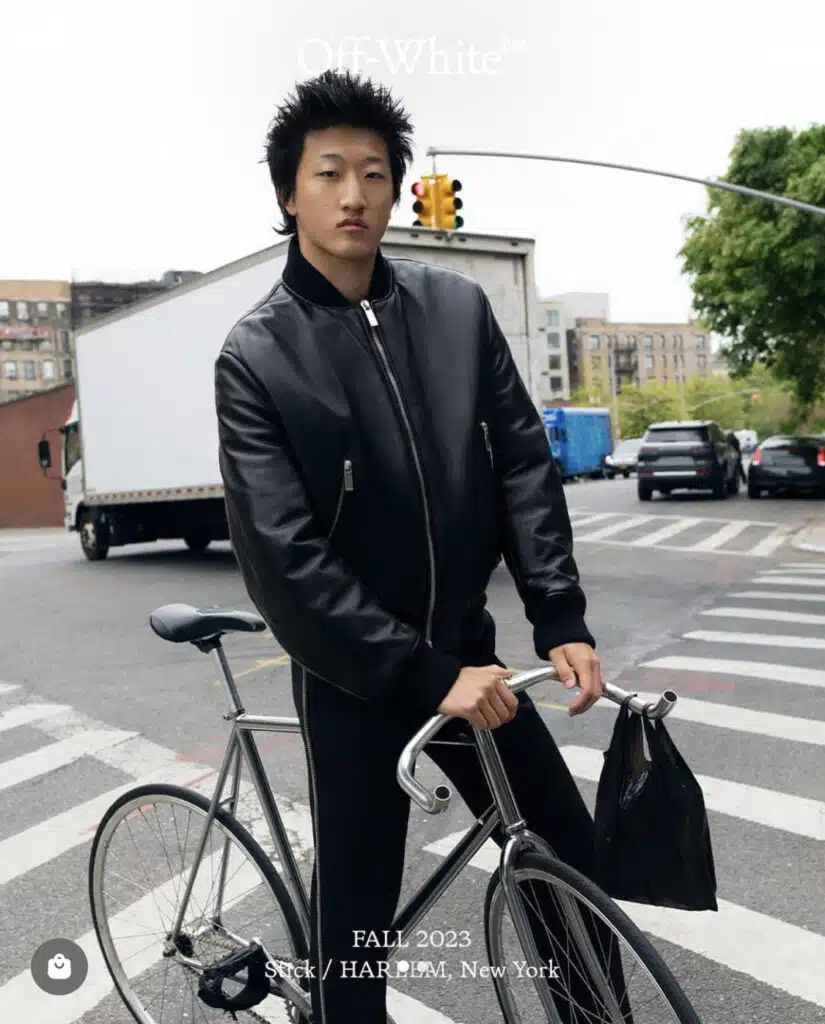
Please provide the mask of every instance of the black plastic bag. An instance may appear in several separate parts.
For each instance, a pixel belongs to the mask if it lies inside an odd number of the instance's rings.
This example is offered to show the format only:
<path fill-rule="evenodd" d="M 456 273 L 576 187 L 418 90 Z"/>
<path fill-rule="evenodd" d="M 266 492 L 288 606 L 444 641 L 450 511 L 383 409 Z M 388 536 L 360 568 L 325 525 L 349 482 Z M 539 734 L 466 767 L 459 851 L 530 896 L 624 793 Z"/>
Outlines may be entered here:
<path fill-rule="evenodd" d="M 661 719 L 651 722 L 647 716 L 631 712 L 627 699 L 620 708 L 598 787 L 595 814 L 595 881 L 614 899 L 686 910 L 717 910 L 715 869 L 708 818 L 701 787 L 677 749 Z M 646 758 L 643 741 L 646 736 L 650 759 Z"/>

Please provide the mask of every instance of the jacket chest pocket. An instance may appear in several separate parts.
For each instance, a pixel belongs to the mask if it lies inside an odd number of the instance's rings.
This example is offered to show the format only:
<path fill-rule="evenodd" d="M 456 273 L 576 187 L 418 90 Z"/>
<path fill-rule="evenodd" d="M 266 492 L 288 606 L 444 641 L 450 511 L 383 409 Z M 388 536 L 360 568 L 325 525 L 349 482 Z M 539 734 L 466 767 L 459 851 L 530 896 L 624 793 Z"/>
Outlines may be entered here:
<path fill-rule="evenodd" d="M 334 514 L 333 521 L 327 536 L 328 540 L 332 538 L 338 526 L 347 501 L 349 496 L 354 490 L 355 485 L 354 480 L 354 473 L 353 460 L 350 458 L 346 458 L 343 463 L 341 470 L 341 479 L 339 489 L 337 504 Z"/>

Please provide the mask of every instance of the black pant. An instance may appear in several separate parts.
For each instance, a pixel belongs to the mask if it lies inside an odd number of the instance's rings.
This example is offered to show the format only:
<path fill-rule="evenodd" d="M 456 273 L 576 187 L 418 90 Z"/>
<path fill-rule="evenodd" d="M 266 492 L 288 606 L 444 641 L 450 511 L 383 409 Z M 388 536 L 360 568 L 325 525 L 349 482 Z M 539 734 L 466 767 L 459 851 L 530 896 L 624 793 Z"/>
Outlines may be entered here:
<path fill-rule="evenodd" d="M 396 780 L 396 765 L 403 747 L 426 719 L 354 698 L 293 664 L 293 693 L 304 736 L 310 779 L 310 798 L 315 834 L 315 861 L 311 891 L 312 925 L 310 962 L 314 970 L 311 986 L 314 1018 L 320 1024 L 386 1024 L 386 979 L 366 976 L 386 957 L 386 949 L 366 945 L 363 936 L 382 936 L 390 927 L 400 899 L 410 801 Z M 514 720 L 492 731 L 516 799 L 528 827 L 549 843 L 560 858 L 590 877 L 593 866 L 593 826 L 591 816 L 567 767 L 538 710 L 526 694 L 520 694 L 520 708 Z M 493 803 L 475 747 L 438 745 L 462 725 L 453 719 L 426 752 L 450 780 L 473 814 L 481 815 Z M 478 650 L 463 657 L 464 664 L 502 664 L 490 651 Z M 487 962 L 483 936 L 474 935 L 465 959 Z M 352 963 L 370 965 L 359 977 L 353 977 Z"/>

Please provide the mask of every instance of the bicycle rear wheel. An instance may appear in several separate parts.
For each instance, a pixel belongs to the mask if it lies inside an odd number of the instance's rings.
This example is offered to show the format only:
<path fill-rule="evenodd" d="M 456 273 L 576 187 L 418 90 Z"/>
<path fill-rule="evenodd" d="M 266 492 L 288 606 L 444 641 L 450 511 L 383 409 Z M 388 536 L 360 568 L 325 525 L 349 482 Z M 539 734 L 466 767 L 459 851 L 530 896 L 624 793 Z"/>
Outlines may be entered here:
<path fill-rule="evenodd" d="M 509 911 L 499 869 L 493 874 L 487 889 L 484 912 L 487 949 L 497 998 L 507 1024 L 636 1024 L 701 1024 L 700 1019 L 661 956 L 643 933 L 621 908 L 591 881 L 565 863 L 545 855 L 532 852 L 521 855 L 514 870 L 517 889 L 539 951 L 539 962 L 534 962 L 522 948 L 513 924 L 511 943 L 507 942 L 506 917 Z"/>
<path fill-rule="evenodd" d="M 140 785 L 122 795 L 107 811 L 97 829 L 90 853 L 89 886 L 92 919 L 104 960 L 122 999 L 138 1024 L 162 1024 L 170 1020 L 189 1020 L 207 1023 L 227 1020 L 224 1010 L 207 1005 L 197 993 L 202 972 L 259 940 L 267 956 L 267 978 L 272 978 L 271 961 L 291 971 L 297 981 L 307 960 L 306 940 L 288 890 L 264 851 L 246 829 L 224 809 L 219 808 L 211 824 L 179 936 L 174 946 L 167 940 L 184 897 L 211 802 L 198 793 L 171 785 Z M 301 1020 L 296 1007 L 273 993 L 252 1008 L 237 1011 L 237 1021 L 273 1024 Z M 244 989 L 248 975 L 242 974 L 223 982 L 223 993 L 232 997 Z"/>

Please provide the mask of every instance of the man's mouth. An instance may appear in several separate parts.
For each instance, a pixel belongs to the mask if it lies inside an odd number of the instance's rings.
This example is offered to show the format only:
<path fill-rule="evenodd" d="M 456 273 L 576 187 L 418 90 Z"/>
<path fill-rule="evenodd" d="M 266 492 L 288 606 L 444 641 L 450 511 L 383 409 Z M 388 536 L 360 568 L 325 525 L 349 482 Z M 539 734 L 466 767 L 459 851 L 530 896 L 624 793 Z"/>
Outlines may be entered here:
<path fill-rule="evenodd" d="M 367 226 L 364 221 L 356 218 L 348 218 L 339 223 L 338 227 L 343 229 L 352 231 L 365 230 Z"/>

